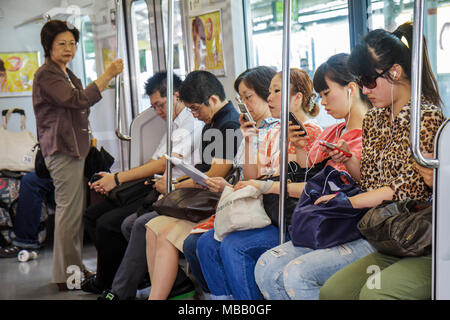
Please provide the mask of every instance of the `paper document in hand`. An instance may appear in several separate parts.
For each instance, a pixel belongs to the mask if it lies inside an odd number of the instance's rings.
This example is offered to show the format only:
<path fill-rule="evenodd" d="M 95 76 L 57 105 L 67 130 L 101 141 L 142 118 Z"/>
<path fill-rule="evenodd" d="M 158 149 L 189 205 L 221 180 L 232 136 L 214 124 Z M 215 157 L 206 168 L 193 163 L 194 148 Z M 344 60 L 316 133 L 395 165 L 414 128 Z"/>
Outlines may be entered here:
<path fill-rule="evenodd" d="M 207 175 L 197 169 L 193 166 L 189 164 L 185 163 L 180 159 L 175 157 L 171 157 L 165 154 L 164 153 L 164 157 L 172 162 L 172 164 L 194 180 L 197 183 L 201 185 L 206 187 L 206 184 L 202 181 L 209 178 Z"/>

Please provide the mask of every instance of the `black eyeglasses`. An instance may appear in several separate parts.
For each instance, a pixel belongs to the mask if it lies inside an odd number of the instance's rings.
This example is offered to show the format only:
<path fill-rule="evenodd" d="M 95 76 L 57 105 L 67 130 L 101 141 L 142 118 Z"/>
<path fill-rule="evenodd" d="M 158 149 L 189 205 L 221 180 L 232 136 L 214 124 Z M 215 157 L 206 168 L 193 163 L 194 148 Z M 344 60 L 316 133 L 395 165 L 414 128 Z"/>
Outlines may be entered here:
<path fill-rule="evenodd" d="M 373 89 L 376 88 L 377 85 L 376 80 L 380 77 L 384 75 L 385 73 L 391 69 L 391 67 L 388 68 L 380 73 L 379 73 L 375 71 L 376 75 L 367 76 L 363 76 L 359 77 L 356 81 L 359 87 L 361 88 L 365 87 L 369 89 Z"/>
<path fill-rule="evenodd" d="M 192 105 L 190 106 L 186 105 L 187 109 L 192 113 L 195 114 L 199 114 L 200 110 L 202 107 L 202 105 L 204 105 L 208 106 L 209 104 L 209 96 L 208 99 L 204 102 L 196 105 Z"/>
<path fill-rule="evenodd" d="M 152 108 L 156 111 L 157 110 L 163 110 L 166 104 L 166 102 L 162 102 L 164 103 L 155 103 L 150 105 L 150 108 Z"/>

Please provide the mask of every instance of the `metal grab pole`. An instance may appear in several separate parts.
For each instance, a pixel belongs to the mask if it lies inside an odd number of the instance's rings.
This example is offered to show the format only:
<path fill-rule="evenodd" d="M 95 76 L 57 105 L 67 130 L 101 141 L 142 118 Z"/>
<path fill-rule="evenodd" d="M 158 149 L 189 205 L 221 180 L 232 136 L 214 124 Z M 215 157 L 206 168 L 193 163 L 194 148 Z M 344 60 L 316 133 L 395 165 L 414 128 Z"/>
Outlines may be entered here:
<path fill-rule="evenodd" d="M 424 0 L 416 0 L 414 10 L 413 39 L 412 52 L 411 88 L 411 115 L 410 138 L 411 148 L 413 156 L 416 162 L 425 167 L 432 168 L 437 168 L 440 162 L 436 159 L 428 159 L 424 157 L 420 149 L 420 133 L 421 125 L 420 121 L 421 115 L 421 107 L 420 105 L 422 84 L 421 83 L 422 78 L 423 56 L 423 44 L 424 22 L 424 11 L 425 5 Z"/>
<path fill-rule="evenodd" d="M 117 137 L 121 140 L 126 141 L 131 141 L 131 137 L 122 133 L 120 127 L 121 122 L 120 99 L 120 89 L 121 85 L 120 78 L 120 73 L 115 78 L 115 133 Z M 116 59 L 121 58 L 121 51 L 120 53 L 121 45 L 121 27 L 122 15 L 121 0 L 116 0 L 115 5 L 116 3 Z M 123 158 L 122 163 L 123 165 Z"/>
<path fill-rule="evenodd" d="M 167 110 L 167 139 L 166 146 L 167 150 L 166 154 L 171 156 L 172 152 L 172 134 L 173 116 L 174 112 L 173 107 L 173 17 L 174 13 L 173 6 L 173 0 L 168 0 L 168 42 L 167 59 L 166 63 L 167 67 Z M 166 191 L 168 195 L 172 190 L 172 165 L 170 160 L 166 159 Z"/>
<path fill-rule="evenodd" d="M 280 186 L 279 209 L 279 243 L 281 244 L 285 242 L 286 229 L 285 222 L 285 202 L 287 198 L 287 171 L 288 149 L 288 118 L 290 94 L 290 63 L 289 59 L 290 49 L 291 10 L 291 0 L 284 0 L 283 27 L 283 47 L 282 70 L 282 98 L 280 144 L 281 148 L 280 169 Z"/>
<path fill-rule="evenodd" d="M 432 168 L 439 168 L 439 159 L 428 159 L 424 157 L 420 149 L 421 109 L 421 100 L 423 57 L 424 12 L 425 6 L 425 0 L 415 0 L 414 9 L 413 42 L 412 46 L 411 95 L 411 109 L 410 142 L 413 156 L 416 162 L 425 167 Z M 437 239 L 437 208 L 436 203 L 437 199 L 436 182 L 436 174 L 434 178 L 433 199 L 433 208 L 432 223 L 433 227 L 432 240 L 432 281 L 431 296 L 432 300 L 436 300 L 436 295 L 437 281 L 440 280 L 436 278 L 437 254 Z"/>

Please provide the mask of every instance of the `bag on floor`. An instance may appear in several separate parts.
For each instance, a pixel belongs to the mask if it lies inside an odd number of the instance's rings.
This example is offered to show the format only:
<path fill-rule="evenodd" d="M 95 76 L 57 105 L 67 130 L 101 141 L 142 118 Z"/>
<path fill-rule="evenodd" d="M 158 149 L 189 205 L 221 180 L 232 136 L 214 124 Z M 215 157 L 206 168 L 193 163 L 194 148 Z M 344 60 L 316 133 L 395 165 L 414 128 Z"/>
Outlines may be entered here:
<path fill-rule="evenodd" d="M 413 200 L 405 200 L 381 205 L 368 211 L 363 217 L 358 224 L 358 228 L 363 236 L 380 252 L 386 254 L 400 257 L 417 256 L 427 255 L 431 253 L 432 232 L 432 207 L 431 203 L 426 203 Z"/>
<path fill-rule="evenodd" d="M 0 241 L 0 245 L 4 245 L 3 246 L 11 244 L 12 240 L 14 239 L 13 226 L 15 214 L 17 210 L 17 205 L 19 196 L 20 182 L 19 178 L 10 177 L 0 174 Z"/>
<path fill-rule="evenodd" d="M 0 170 L 6 169 L 7 170 L 28 172 L 33 170 L 35 162 L 37 140 L 32 133 L 26 130 L 25 121 L 26 119 L 24 110 L 16 108 L 11 109 L 2 110 L 2 125 L 0 129 Z M 21 123 L 20 125 L 21 131 L 17 132 L 14 132 L 7 129 L 7 123 L 12 113 L 16 113 L 21 115 Z"/>

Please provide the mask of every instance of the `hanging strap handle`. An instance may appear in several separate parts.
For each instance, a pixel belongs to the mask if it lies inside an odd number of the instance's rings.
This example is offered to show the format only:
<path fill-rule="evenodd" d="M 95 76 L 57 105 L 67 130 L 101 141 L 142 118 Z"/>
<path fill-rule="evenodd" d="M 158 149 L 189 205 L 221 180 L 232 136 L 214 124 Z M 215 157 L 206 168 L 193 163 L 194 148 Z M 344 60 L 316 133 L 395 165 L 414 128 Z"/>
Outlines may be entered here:
<path fill-rule="evenodd" d="M 25 126 L 26 119 L 25 112 L 23 109 L 17 108 L 9 108 L 11 109 L 6 109 L 2 110 L 2 126 L 6 131 L 7 127 L 7 124 L 12 114 L 15 113 L 19 114 L 21 117 L 20 127 L 22 131 L 26 130 L 26 124 Z"/>

